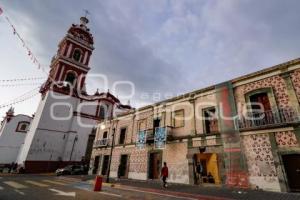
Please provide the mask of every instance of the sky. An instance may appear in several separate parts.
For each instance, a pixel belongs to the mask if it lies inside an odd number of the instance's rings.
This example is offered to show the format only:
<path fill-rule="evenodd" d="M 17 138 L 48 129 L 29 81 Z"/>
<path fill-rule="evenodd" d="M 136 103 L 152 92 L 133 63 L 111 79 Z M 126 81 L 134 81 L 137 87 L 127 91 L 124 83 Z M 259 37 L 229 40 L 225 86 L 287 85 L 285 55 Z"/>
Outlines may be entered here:
<path fill-rule="evenodd" d="M 296 58 L 300 57 L 300 24 L 300 1 L 296 0 L 283 1 L 279 0 L 171 0 L 63 0 L 42 1 L 38 0 L 0 0 L 0 6 L 4 12 L 0 17 L 0 80 L 32 77 L 46 77 L 46 74 L 31 62 L 26 52 L 5 19 L 4 15 L 9 17 L 19 33 L 44 67 L 48 71 L 51 59 L 56 53 L 58 43 L 64 36 L 72 23 L 79 23 L 79 18 L 84 15 L 84 9 L 88 9 L 90 13 L 88 17 L 90 21 L 88 25 L 94 37 L 95 47 L 90 64 L 90 74 L 104 74 L 108 79 L 110 89 L 118 81 L 128 81 L 134 84 L 135 91 L 134 96 L 128 98 L 130 88 L 127 84 L 113 90 L 113 94 L 118 96 L 125 105 L 129 99 L 132 106 L 139 107 L 173 96 L 191 91 L 215 84 Z M 14 106 L 16 114 L 21 113 L 30 115 L 34 113 L 39 102 L 38 86 L 42 83 L 43 79 L 16 82 L 14 86 L 6 86 L 0 81 L 0 106 L 21 98 L 35 96 Z M 87 83 L 88 93 L 93 94 L 97 89 L 104 90 L 102 81 L 91 77 Z M 4 116 L 8 107 L 0 108 L 0 116 Z"/>

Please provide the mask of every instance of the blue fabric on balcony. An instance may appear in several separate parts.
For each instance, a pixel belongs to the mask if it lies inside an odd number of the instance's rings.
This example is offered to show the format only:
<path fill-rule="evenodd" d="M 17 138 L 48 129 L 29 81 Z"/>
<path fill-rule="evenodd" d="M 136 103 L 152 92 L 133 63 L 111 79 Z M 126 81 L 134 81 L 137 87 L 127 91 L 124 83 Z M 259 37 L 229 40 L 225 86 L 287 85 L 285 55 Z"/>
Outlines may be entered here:
<path fill-rule="evenodd" d="M 146 136 L 146 132 L 145 130 L 143 131 L 139 131 L 137 135 L 137 139 L 136 146 L 140 149 L 141 149 L 145 148 L 146 144 L 147 134 Z"/>
<path fill-rule="evenodd" d="M 166 144 L 167 134 L 167 128 L 165 127 L 157 127 L 155 130 L 154 141 L 154 145 L 155 149 L 164 149 Z"/>

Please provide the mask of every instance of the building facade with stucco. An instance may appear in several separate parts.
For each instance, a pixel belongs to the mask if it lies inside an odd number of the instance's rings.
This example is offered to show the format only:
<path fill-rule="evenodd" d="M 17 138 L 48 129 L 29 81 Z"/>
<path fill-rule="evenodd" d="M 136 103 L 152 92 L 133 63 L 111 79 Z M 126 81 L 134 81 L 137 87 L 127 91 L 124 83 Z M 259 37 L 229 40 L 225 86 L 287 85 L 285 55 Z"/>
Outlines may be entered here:
<path fill-rule="evenodd" d="M 26 135 L 29 129 L 32 119 L 32 117 L 25 115 L 19 114 L 15 115 L 14 110 L 15 109 L 11 108 L 6 112 L 6 115 L 1 123 L 0 128 L 0 167 L 7 166 L 11 164 L 16 162 L 19 153 L 24 143 Z"/>
<path fill-rule="evenodd" d="M 256 188 L 272 191 L 296 191 L 300 189 L 300 118 L 299 111 L 300 89 L 300 59 L 296 59 L 216 85 L 195 91 L 134 110 L 128 113 L 100 123 L 97 130 L 92 155 L 90 173 L 106 176 L 110 170 L 110 177 L 144 180 L 159 179 L 163 162 L 167 162 L 169 169 L 169 182 L 188 184 L 204 184 L 208 183 L 223 184 L 234 187 Z M 157 133 L 163 129 L 165 135 L 166 143 L 157 148 Z M 203 170 L 198 177 L 197 168 L 200 162 Z M 141 143 L 141 133 L 145 133 L 145 143 Z M 110 157 L 112 144 L 113 144 L 112 157 Z M 213 181 L 208 181 L 211 174 Z M 110 158 L 111 164 L 109 169 Z"/>

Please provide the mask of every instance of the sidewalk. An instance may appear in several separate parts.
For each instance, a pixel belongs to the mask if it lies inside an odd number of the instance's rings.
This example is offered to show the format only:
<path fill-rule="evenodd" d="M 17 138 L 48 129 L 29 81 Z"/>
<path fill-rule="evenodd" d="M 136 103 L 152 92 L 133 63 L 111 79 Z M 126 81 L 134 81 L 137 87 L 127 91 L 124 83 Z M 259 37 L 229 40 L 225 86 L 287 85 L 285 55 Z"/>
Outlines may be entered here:
<path fill-rule="evenodd" d="M 254 199 L 258 200 L 262 199 L 281 200 L 300 200 L 300 193 L 283 193 L 262 191 L 258 191 L 247 189 L 248 190 L 236 189 L 232 189 L 220 186 L 213 186 L 209 185 L 205 186 L 199 186 L 180 184 L 175 184 L 169 183 L 167 189 L 162 188 L 161 182 L 149 180 L 143 181 L 124 179 L 116 180 L 111 178 L 111 186 L 114 187 L 121 189 L 136 190 L 148 192 L 152 192 L 166 194 L 176 195 L 196 198 L 201 199 L 250 199 Z M 88 183 L 93 185 L 93 180 L 89 180 Z M 110 186 L 110 185 L 104 182 L 104 186 Z"/>

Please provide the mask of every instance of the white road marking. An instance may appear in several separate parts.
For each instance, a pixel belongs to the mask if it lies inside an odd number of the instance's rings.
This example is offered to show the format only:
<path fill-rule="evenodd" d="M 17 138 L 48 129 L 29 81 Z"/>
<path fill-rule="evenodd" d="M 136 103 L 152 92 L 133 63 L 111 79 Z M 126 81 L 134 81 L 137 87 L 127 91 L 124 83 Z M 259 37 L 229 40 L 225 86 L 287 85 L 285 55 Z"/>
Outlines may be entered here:
<path fill-rule="evenodd" d="M 100 191 L 102 192 L 98 192 L 105 195 L 115 196 L 116 197 L 120 197 L 121 198 L 123 196 L 116 194 L 111 193 Z"/>
<path fill-rule="evenodd" d="M 3 190 L 4 188 L 0 186 L 0 190 Z"/>
<path fill-rule="evenodd" d="M 148 191 L 140 190 L 129 188 L 124 188 L 118 187 L 118 189 L 125 190 L 133 191 L 137 192 L 144 193 L 152 194 L 162 196 L 170 197 L 178 199 L 186 199 L 193 200 L 197 200 L 197 198 L 183 197 L 181 197 L 173 195 L 168 194 L 164 194 L 157 192 L 152 192 Z"/>
<path fill-rule="evenodd" d="M 20 191 L 16 189 L 14 191 L 18 193 L 19 194 L 20 194 L 24 196 L 25 194 L 25 193 Z"/>
<path fill-rule="evenodd" d="M 41 187 L 46 187 L 50 186 L 39 182 L 28 180 L 24 181 L 27 183 L 33 184 L 31 185 L 35 185 Z"/>
<path fill-rule="evenodd" d="M 56 192 L 56 195 L 64 196 L 68 196 L 75 197 L 76 193 L 74 192 L 66 192 L 55 189 L 48 189 L 51 191 Z"/>
<path fill-rule="evenodd" d="M 8 185 L 16 189 L 23 189 L 28 187 L 26 186 L 13 181 L 7 181 L 3 182 L 3 183 Z"/>
<path fill-rule="evenodd" d="M 56 181 L 47 180 L 43 180 L 43 182 L 52 183 L 52 184 L 61 185 L 66 185 L 66 183 L 64 183 Z"/>
<path fill-rule="evenodd" d="M 58 180 L 68 181 L 77 182 L 81 180 L 81 179 L 69 177 L 57 177 Z"/>

